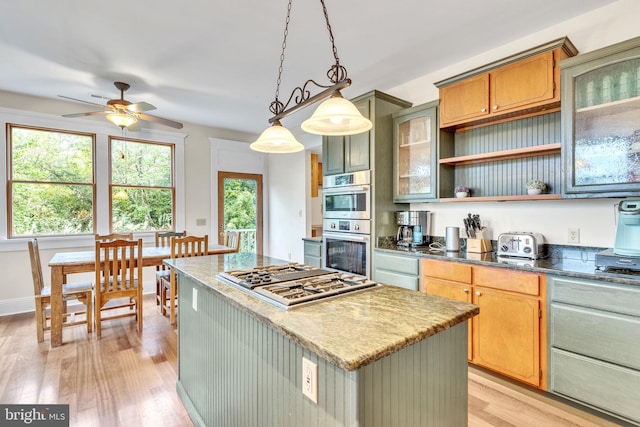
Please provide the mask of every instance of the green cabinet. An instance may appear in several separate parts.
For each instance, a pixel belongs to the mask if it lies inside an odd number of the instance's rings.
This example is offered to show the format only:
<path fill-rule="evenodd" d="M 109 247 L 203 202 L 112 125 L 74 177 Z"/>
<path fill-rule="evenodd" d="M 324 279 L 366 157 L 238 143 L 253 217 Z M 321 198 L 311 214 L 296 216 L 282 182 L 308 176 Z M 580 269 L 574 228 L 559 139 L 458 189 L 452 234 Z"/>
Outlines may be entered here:
<path fill-rule="evenodd" d="M 549 391 L 636 423 L 640 422 L 640 408 L 637 403 L 640 399 L 640 305 L 640 287 L 592 280 L 549 276 L 548 280 L 549 300 L 549 346 Z"/>
<path fill-rule="evenodd" d="M 441 143 L 445 144 L 444 151 L 448 155 L 453 152 L 451 133 L 440 132 L 438 122 L 438 101 L 435 101 L 398 112 L 393 115 L 394 136 L 393 169 L 394 180 L 393 184 L 394 202 L 431 201 L 438 199 L 440 188 L 454 187 L 453 176 L 453 168 L 446 166 L 441 169 L 438 161 L 440 154 Z"/>
<path fill-rule="evenodd" d="M 366 170 L 370 170 L 370 147 L 371 131 L 354 135 L 346 136 L 327 136 L 323 137 L 323 175 L 331 175 Z M 364 99 L 353 103 L 365 117 L 371 118 L 371 99 Z"/>
<path fill-rule="evenodd" d="M 377 249 L 374 252 L 374 267 L 373 280 L 379 283 L 391 285 L 413 290 L 418 291 L 420 286 L 420 259 L 416 256 L 397 254 L 393 254 Z"/>
<path fill-rule="evenodd" d="M 565 173 L 564 197 L 611 197 L 634 196 L 640 194 L 640 37 L 561 61 L 562 82 L 563 160 Z"/>
<path fill-rule="evenodd" d="M 318 238 L 314 239 L 303 239 L 304 243 L 304 264 L 307 265 L 319 268 L 322 268 L 322 241 Z"/>

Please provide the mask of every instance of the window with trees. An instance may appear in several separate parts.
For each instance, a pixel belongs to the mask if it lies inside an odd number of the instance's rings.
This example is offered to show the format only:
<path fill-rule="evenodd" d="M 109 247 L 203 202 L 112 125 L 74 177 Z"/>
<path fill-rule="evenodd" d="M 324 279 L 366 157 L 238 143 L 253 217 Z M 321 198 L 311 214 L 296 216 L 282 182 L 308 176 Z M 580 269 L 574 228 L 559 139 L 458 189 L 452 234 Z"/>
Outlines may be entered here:
<path fill-rule="evenodd" d="M 173 230 L 175 206 L 174 165 L 174 144 L 159 143 L 111 137 L 110 141 L 110 186 L 111 230 L 115 232 L 130 232 L 168 230 Z"/>
<path fill-rule="evenodd" d="M 95 229 L 94 192 L 94 165 L 95 135 L 89 134 L 7 124 L 7 134 L 9 147 L 8 164 L 8 185 L 9 237 L 16 237 L 82 234 L 93 233 Z"/>

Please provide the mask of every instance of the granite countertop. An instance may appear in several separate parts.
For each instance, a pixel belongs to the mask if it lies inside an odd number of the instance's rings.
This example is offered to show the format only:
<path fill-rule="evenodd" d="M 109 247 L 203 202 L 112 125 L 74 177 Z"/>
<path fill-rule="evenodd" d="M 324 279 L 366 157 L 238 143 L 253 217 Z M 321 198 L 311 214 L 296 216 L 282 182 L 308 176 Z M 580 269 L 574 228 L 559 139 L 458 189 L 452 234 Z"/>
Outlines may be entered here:
<path fill-rule="evenodd" d="M 616 283 L 640 286 L 640 272 L 627 274 L 601 271 L 596 268 L 595 261 L 595 254 L 606 248 L 565 246 L 561 245 L 545 245 L 545 257 L 535 260 L 497 257 L 496 252 L 491 252 L 480 254 L 468 253 L 463 250 L 456 253 L 433 252 L 426 246 L 411 248 L 398 247 L 392 240 L 379 240 L 376 250 L 413 256 L 461 262 L 480 265 L 499 267 L 528 271 L 534 271 L 546 274 L 580 278 L 594 280 L 599 280 Z"/>
<path fill-rule="evenodd" d="M 340 368 L 350 371 L 357 369 L 467 320 L 479 313 L 479 308 L 474 305 L 386 285 L 288 310 L 283 310 L 221 281 L 215 277 L 218 272 L 269 264 L 281 264 L 287 261 L 246 253 L 238 253 L 216 256 L 196 257 L 166 260 L 166 264 L 190 277 L 231 304 Z"/>
<path fill-rule="evenodd" d="M 322 242 L 322 238 L 321 236 L 318 236 L 314 237 L 303 237 L 302 240 L 303 240 L 320 243 Z"/>

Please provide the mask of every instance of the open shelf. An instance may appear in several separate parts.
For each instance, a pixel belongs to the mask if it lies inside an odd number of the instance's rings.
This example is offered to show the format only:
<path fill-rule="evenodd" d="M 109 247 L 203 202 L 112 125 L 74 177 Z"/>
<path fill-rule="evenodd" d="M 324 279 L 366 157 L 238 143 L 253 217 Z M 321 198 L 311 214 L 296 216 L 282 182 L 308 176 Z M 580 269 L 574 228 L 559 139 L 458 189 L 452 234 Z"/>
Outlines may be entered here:
<path fill-rule="evenodd" d="M 514 201 L 537 200 L 558 200 L 562 198 L 561 194 L 541 194 L 539 195 L 524 195 L 502 196 L 471 197 L 457 198 L 440 198 L 439 201 L 442 202 L 468 202 L 507 201 Z"/>
<path fill-rule="evenodd" d="M 549 144 L 506 150 L 470 155 L 445 158 L 439 160 L 440 164 L 453 165 L 453 166 L 479 163 L 502 160 L 556 154 L 560 154 L 561 147 L 561 143 L 552 143 L 554 144 Z"/>

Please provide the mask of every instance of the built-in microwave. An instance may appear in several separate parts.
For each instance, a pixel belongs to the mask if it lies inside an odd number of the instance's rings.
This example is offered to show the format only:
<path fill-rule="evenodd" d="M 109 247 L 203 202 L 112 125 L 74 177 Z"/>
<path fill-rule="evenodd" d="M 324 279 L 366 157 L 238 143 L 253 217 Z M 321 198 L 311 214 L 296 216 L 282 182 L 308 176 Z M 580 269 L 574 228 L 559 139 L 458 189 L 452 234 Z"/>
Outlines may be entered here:
<path fill-rule="evenodd" d="M 346 174 L 325 176 L 323 186 L 323 218 L 367 219 L 371 219 L 371 204 L 370 171 L 361 171 Z"/>

